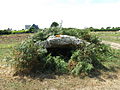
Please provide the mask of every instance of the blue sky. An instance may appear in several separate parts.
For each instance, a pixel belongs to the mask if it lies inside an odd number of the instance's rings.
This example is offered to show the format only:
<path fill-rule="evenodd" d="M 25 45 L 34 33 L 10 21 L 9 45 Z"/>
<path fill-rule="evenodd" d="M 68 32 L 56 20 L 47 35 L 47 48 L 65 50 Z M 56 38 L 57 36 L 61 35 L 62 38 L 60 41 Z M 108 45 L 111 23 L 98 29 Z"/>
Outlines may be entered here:
<path fill-rule="evenodd" d="M 0 0 L 0 29 L 11 28 L 16 29 L 20 29 L 24 28 L 24 25 L 36 23 L 34 24 L 38 24 L 40 28 L 42 28 L 49 27 L 50 25 L 53 21 L 57 21 L 59 23 L 62 19 L 63 21 L 63 26 L 66 27 L 74 27 L 78 28 L 91 27 L 97 27 L 97 28 L 101 27 L 105 27 L 109 26 L 114 27 L 120 26 L 120 22 L 119 24 L 120 18 L 120 11 L 119 13 L 120 5 L 120 0 Z"/>

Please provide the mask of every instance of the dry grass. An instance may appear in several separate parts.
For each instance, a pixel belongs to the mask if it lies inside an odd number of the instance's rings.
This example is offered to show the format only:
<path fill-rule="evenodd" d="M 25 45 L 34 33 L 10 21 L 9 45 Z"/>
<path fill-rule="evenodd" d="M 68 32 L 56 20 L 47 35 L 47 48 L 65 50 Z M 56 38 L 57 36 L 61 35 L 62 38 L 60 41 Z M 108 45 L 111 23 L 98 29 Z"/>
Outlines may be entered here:
<path fill-rule="evenodd" d="M 100 37 L 101 40 L 107 41 L 111 42 L 118 43 L 120 44 L 120 32 L 93 32 L 90 34 L 97 35 L 99 37 Z"/>
<path fill-rule="evenodd" d="M 32 34 L 13 34 L 11 35 L 0 35 L 0 60 L 2 60 L 6 55 L 7 57 L 13 47 L 18 44 L 22 41 L 24 40 Z"/>
<path fill-rule="evenodd" d="M 28 77 L 24 76 L 19 77 L 21 76 L 8 77 L 0 76 L 1 80 L 0 78 L 0 89 L 3 90 L 119 90 L 120 86 L 120 72 L 114 72 L 116 73 L 110 72 L 106 72 L 105 74 L 104 72 L 102 76 L 94 77 L 95 78 L 86 77 L 82 79 L 81 77 L 75 77 L 68 75 L 60 75 L 62 76 L 51 74 L 45 74 L 26 76 Z"/>
<path fill-rule="evenodd" d="M 32 34 L 12 34 L 10 35 L 0 35 L 0 44 L 8 44 L 20 42 L 31 35 Z"/>

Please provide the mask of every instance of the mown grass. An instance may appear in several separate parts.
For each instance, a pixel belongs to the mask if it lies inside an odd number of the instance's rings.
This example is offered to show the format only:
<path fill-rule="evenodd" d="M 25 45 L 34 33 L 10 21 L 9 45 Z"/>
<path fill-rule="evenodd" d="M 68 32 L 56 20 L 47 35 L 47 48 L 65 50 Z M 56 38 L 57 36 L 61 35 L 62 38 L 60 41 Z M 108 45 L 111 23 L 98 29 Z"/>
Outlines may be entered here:
<path fill-rule="evenodd" d="M 20 42 L 29 36 L 33 34 L 11 34 L 9 35 L 0 35 L 0 44 L 7 44 L 16 43 Z"/>
<path fill-rule="evenodd" d="M 101 40 L 110 41 L 111 42 L 120 43 L 120 32 L 92 32 L 91 34 L 95 35 L 99 37 L 100 37 Z"/>
<path fill-rule="evenodd" d="M 0 60 L 1 60 L 6 56 L 8 56 L 13 47 L 20 43 L 32 34 L 13 34 L 11 35 L 0 35 Z"/>

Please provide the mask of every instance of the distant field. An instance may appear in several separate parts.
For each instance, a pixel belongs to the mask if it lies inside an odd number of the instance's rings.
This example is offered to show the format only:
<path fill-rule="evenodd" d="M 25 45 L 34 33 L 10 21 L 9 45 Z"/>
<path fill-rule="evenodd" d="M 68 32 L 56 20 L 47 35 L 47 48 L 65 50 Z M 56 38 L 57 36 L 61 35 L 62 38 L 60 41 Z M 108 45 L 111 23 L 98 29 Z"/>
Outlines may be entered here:
<path fill-rule="evenodd" d="M 32 34 L 13 34 L 9 35 L 0 35 L 0 48 L 4 48 L 4 44 L 5 46 L 9 44 L 10 45 L 16 44 L 20 42 L 30 36 Z"/>
<path fill-rule="evenodd" d="M 0 60 L 3 59 L 4 56 L 7 56 L 12 48 L 13 47 L 21 42 L 26 39 L 28 38 L 26 37 L 28 37 L 32 34 L 14 34 L 10 35 L 0 35 Z"/>
<path fill-rule="evenodd" d="M 91 34 L 95 35 L 99 37 L 100 37 L 101 40 L 110 41 L 111 42 L 120 43 L 120 32 L 92 32 Z"/>

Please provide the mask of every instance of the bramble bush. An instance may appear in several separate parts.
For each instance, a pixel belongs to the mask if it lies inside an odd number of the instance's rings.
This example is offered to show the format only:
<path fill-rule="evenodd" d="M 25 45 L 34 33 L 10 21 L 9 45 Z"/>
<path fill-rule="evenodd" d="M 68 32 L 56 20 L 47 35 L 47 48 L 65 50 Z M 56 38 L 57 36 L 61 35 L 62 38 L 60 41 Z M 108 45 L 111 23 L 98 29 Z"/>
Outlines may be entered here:
<path fill-rule="evenodd" d="M 38 72 L 36 71 L 42 72 L 46 72 L 63 73 L 67 73 L 71 74 L 78 75 L 81 73 L 90 73 L 92 70 L 97 69 L 104 69 L 104 65 L 101 63 L 104 62 L 108 59 L 105 57 L 108 57 L 112 55 L 112 52 L 110 47 L 105 45 L 106 44 L 102 44 L 98 37 L 91 35 L 89 30 L 83 30 L 71 28 L 72 29 L 64 28 L 60 29 L 55 27 L 54 28 L 50 28 L 42 30 L 37 33 L 26 41 L 22 42 L 20 45 L 16 46 L 13 52 L 13 62 L 17 72 Z M 46 40 L 49 36 L 54 35 L 58 35 L 58 34 L 74 36 L 84 40 L 88 42 L 89 44 L 84 43 L 79 45 L 78 47 L 73 49 L 69 49 L 69 51 L 65 51 L 65 49 L 63 52 L 56 55 L 53 55 L 51 54 L 55 52 L 48 52 L 46 48 L 39 46 L 35 44 L 38 41 L 42 41 Z M 72 56 L 67 56 L 69 57 L 62 55 L 62 53 L 67 53 L 71 53 L 72 54 L 68 54 Z"/>

